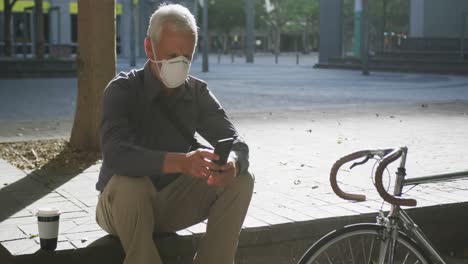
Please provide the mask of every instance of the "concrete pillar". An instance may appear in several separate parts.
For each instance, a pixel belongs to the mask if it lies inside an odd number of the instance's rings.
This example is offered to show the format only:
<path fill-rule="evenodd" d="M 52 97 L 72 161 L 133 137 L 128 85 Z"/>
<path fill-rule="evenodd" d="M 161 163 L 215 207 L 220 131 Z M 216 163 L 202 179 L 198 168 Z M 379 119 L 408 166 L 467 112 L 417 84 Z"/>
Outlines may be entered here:
<path fill-rule="evenodd" d="M 354 17 L 354 47 L 353 51 L 355 57 L 360 57 L 361 41 L 360 43 L 361 33 L 361 22 L 362 4 L 362 0 L 355 0 Z"/>
<path fill-rule="evenodd" d="M 146 57 L 144 49 L 144 40 L 146 36 L 149 23 L 149 19 L 151 15 L 156 9 L 160 5 L 159 1 L 143 0 L 138 0 L 138 15 L 136 31 L 136 37 L 137 35 L 136 43 L 138 43 L 136 46 L 136 50 L 139 57 Z"/>
<path fill-rule="evenodd" d="M 202 71 L 204 72 L 208 72 L 209 70 L 209 53 L 209 46 L 208 37 L 209 39 L 208 32 L 208 2 L 207 0 L 203 0 L 203 20 L 202 24 L 203 40 L 203 48 L 202 67 Z"/>
<path fill-rule="evenodd" d="M 130 58 L 130 54 L 131 34 L 135 32 L 134 31 L 131 27 L 131 19 L 133 15 L 132 12 L 132 4 L 133 0 L 123 0 L 120 2 L 122 5 L 122 13 L 120 16 L 120 33 L 119 31 L 120 37 L 120 45 L 121 51 L 120 55 L 126 58 Z"/>
<path fill-rule="evenodd" d="M 52 43 L 57 44 L 72 44 L 71 37 L 71 21 L 70 6 L 71 0 L 50 0 L 51 6 L 52 8 L 56 7 L 58 11 L 52 11 L 51 18 L 51 26 L 50 30 Z"/>
<path fill-rule="evenodd" d="M 319 64 L 327 64 L 329 59 L 335 57 L 342 57 L 342 28 L 343 18 L 342 14 L 343 4 L 343 0 L 320 0 L 320 35 L 319 58 Z"/>
<path fill-rule="evenodd" d="M 254 0 L 247 0 L 246 5 L 246 15 L 247 19 L 246 24 L 247 28 L 246 45 L 246 62 L 249 63 L 253 63 L 254 61 L 255 39 L 255 5 Z"/>
<path fill-rule="evenodd" d="M 412 37 L 424 37 L 424 22 L 425 4 L 425 0 L 411 0 L 410 5 L 410 29 L 409 36 Z"/>

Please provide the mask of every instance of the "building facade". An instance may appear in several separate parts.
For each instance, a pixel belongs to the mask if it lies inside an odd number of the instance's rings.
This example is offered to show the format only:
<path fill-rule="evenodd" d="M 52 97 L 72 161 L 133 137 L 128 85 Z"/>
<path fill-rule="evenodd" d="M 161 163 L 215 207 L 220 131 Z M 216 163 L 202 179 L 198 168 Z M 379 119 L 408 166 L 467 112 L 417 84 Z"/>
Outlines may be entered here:
<path fill-rule="evenodd" d="M 137 56 L 144 56 L 143 41 L 145 37 L 148 24 L 148 20 L 150 16 L 162 1 L 158 0 L 116 0 L 116 27 L 117 55 L 125 57 L 130 56 L 131 41 L 135 42 L 135 47 Z M 78 30 L 78 24 L 77 20 L 78 12 L 78 5 L 77 0 L 44 0 L 43 5 L 46 47 L 53 45 L 64 45 L 72 47 L 73 53 L 76 53 Z M 34 33 L 33 18 L 34 0 L 18 0 L 13 7 L 11 21 L 11 37 L 16 54 L 33 54 Z M 0 0 L 0 45 L 0 49 L 3 49 L 4 31 L 4 0 Z M 179 3 L 193 10 L 194 0 L 172 1 L 173 2 Z"/>
<path fill-rule="evenodd" d="M 451 0 L 447 1 L 443 0 L 411 0 L 410 21 L 410 28 L 409 37 L 427 38 L 460 38 L 463 29 L 468 30 L 468 0 Z M 465 37 L 467 36 L 465 31 Z"/>

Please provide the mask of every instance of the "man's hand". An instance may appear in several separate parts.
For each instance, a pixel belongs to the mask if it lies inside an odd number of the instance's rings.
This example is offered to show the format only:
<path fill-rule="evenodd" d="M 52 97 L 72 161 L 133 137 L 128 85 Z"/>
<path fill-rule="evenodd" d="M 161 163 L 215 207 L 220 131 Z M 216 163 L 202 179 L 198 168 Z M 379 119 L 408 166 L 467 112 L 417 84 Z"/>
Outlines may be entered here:
<path fill-rule="evenodd" d="M 214 154 L 212 150 L 204 149 L 197 149 L 197 150 L 187 153 L 181 163 L 181 172 L 187 175 L 199 178 L 206 179 L 206 180 L 212 175 L 213 171 L 217 171 L 222 170 L 222 166 L 220 166 L 213 162 L 213 160 L 217 160 L 219 159 L 218 155 Z"/>
<path fill-rule="evenodd" d="M 212 171 L 210 176 L 209 176 L 207 180 L 207 184 L 220 187 L 224 187 L 231 183 L 234 178 L 235 178 L 237 174 L 237 170 L 236 163 L 234 160 L 230 159 L 225 165 L 220 166 L 220 169 L 217 171 Z"/>

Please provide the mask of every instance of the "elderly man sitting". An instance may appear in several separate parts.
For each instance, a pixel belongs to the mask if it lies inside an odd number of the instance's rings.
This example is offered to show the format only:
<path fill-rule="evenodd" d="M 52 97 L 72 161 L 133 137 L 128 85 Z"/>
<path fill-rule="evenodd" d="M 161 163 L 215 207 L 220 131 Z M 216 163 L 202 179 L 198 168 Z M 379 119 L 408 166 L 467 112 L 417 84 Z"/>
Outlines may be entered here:
<path fill-rule="evenodd" d="M 198 35 L 195 19 L 188 9 L 180 5 L 161 5 L 151 16 L 144 45 L 148 60 L 144 68 L 118 74 L 108 85 L 104 93 L 101 133 L 103 162 L 96 188 L 101 192 L 96 211 L 97 222 L 107 232 L 119 238 L 126 254 L 124 263 L 162 263 L 153 239 L 153 232 L 172 232 L 183 229 L 207 219 L 207 229 L 194 258 L 194 263 L 213 264 L 232 264 L 235 256 L 239 235 L 253 192 L 254 178 L 248 171 L 248 147 L 241 138 L 218 101 L 207 87 L 205 82 L 188 75 Z M 212 150 L 200 147 L 194 136 L 195 131 L 213 145 L 219 140 L 231 137 L 234 141 L 228 160 L 224 165 L 217 165 L 218 156 Z"/>

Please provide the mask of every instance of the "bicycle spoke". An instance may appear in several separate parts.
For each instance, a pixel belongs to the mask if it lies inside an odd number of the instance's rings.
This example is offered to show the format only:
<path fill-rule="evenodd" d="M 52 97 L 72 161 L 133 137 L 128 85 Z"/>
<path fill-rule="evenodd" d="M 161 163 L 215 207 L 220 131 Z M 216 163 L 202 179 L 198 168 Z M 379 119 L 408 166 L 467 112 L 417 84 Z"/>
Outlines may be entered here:
<path fill-rule="evenodd" d="M 325 254 L 328 260 L 329 264 L 333 264 L 333 263 L 330 258 L 328 254 L 328 253 L 325 252 Z"/>
<path fill-rule="evenodd" d="M 351 246 L 351 243 L 349 238 L 348 240 L 348 244 L 350 251 L 352 263 L 355 264 L 353 250 Z"/>
<path fill-rule="evenodd" d="M 309 251 L 309 261 L 305 262 L 301 260 L 301 263 L 316 264 L 427 264 L 429 263 L 421 252 L 417 250 L 417 245 L 413 243 L 403 234 L 396 239 L 396 247 L 393 256 L 393 260 L 389 259 L 391 254 L 391 246 L 395 246 L 390 238 L 384 238 L 381 232 L 386 232 L 384 228 L 374 227 L 369 225 L 368 227 L 354 226 L 347 228 L 350 232 L 344 232 L 340 235 L 336 237 L 331 236 L 332 239 L 316 248 L 312 247 Z"/>
<path fill-rule="evenodd" d="M 371 247 L 369 253 L 369 262 L 366 263 L 369 264 L 370 264 L 372 255 L 373 249 L 375 239 L 376 238 L 372 237 Z"/>
<path fill-rule="evenodd" d="M 364 263 L 368 263 L 367 261 L 365 249 L 364 242 L 363 238 L 361 236 L 361 246 L 363 253 Z"/>
<path fill-rule="evenodd" d="M 408 258 L 410 253 L 408 252 L 406 255 L 404 260 L 402 264 L 405 264 Z"/>
<path fill-rule="evenodd" d="M 388 246 L 388 240 L 384 241 L 383 240 L 380 246 L 379 255 L 379 259 L 378 263 L 380 264 L 384 264 L 386 258 Z"/>

